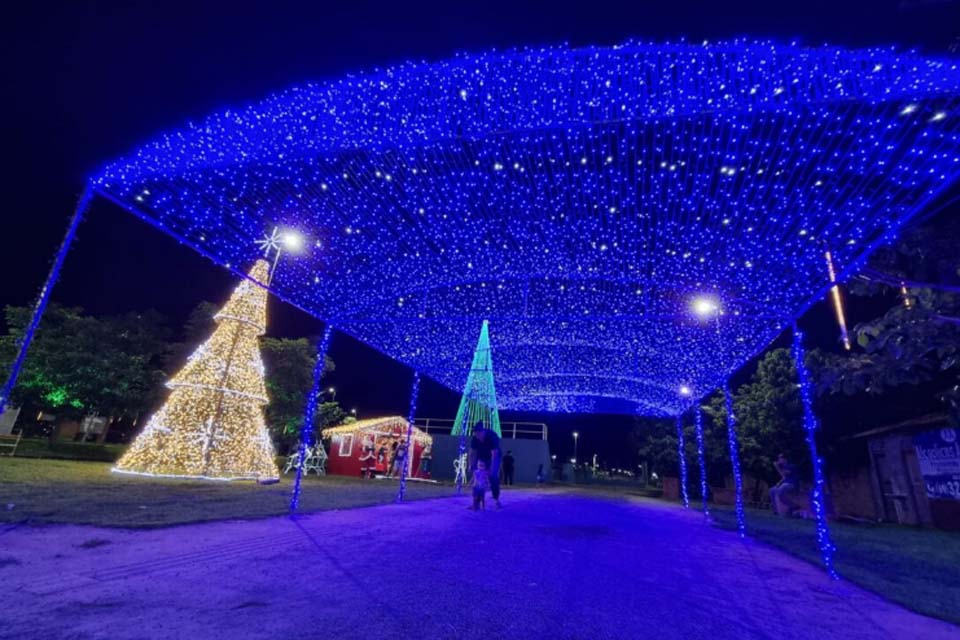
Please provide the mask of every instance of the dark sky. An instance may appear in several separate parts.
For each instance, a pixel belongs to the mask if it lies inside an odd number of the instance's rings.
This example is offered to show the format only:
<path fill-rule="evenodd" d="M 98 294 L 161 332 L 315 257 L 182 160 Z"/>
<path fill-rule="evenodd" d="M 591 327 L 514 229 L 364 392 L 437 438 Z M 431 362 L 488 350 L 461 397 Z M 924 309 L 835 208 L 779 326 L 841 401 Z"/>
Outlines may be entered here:
<path fill-rule="evenodd" d="M 960 0 L 770 1 L 571 2 L 525 3 L 305 2 L 64 1 L 21 3 L 2 17 L 3 110 L 4 192 L 0 262 L 0 304 L 28 304 L 36 293 L 87 173 L 159 132 L 226 106 L 246 103 L 293 84 L 410 59 L 440 59 L 460 51 L 567 42 L 575 45 L 612 44 L 631 38 L 658 40 L 685 38 L 695 41 L 746 36 L 857 46 L 893 44 L 939 54 L 960 43 Z M 201 300 L 222 301 L 234 283 L 226 272 L 115 207 L 98 201 L 84 224 L 53 299 L 103 314 L 154 307 L 178 322 Z M 331 350 L 339 370 L 331 377 L 342 403 L 368 416 L 406 411 L 410 371 L 348 339 L 339 338 Z M 570 430 L 580 429 L 582 453 L 615 451 L 630 425 L 629 418 L 542 416 L 552 425 L 555 449 L 572 448 Z M 320 333 L 319 323 L 280 303 L 271 306 L 271 333 L 291 336 Z M 458 397 L 426 382 L 418 416 L 452 417 Z M 833 339 L 829 315 L 822 307 L 805 320 L 812 332 L 828 342 Z"/>

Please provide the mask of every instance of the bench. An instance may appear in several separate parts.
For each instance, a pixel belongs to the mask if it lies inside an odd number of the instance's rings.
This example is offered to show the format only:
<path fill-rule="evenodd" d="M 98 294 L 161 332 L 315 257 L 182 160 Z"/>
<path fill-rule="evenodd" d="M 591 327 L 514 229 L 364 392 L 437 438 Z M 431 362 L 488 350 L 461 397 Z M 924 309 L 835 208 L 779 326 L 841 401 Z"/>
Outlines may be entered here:
<path fill-rule="evenodd" d="M 0 435 L 0 448 L 8 448 L 10 452 L 3 452 L 12 457 L 15 453 L 22 436 L 22 430 L 14 434 L 4 435 Z"/>

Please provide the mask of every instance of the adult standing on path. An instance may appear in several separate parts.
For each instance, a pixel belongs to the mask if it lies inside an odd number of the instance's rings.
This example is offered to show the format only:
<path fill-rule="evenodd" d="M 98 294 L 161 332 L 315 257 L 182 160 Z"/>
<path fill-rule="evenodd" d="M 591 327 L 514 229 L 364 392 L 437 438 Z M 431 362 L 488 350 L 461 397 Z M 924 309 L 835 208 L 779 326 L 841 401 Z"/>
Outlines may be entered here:
<path fill-rule="evenodd" d="M 514 484 L 514 476 L 515 460 L 512 455 L 512 451 L 508 450 L 502 461 L 503 471 L 504 483 L 509 486 Z"/>
<path fill-rule="evenodd" d="M 474 427 L 470 448 L 470 456 L 468 468 L 473 472 L 476 468 L 477 461 L 483 461 L 489 474 L 491 495 L 497 508 L 500 508 L 500 483 L 499 476 L 501 459 L 500 440 L 496 433 L 486 428 L 482 422 L 478 422 Z"/>

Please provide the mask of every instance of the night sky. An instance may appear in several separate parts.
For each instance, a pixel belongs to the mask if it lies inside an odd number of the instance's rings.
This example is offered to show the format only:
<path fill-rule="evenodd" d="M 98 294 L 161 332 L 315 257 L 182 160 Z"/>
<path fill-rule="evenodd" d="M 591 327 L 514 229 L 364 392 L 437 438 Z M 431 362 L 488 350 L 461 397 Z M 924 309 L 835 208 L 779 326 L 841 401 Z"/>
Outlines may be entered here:
<path fill-rule="evenodd" d="M 609 45 L 629 39 L 702 41 L 744 36 L 852 46 L 897 45 L 939 55 L 960 44 L 960 0 L 791 1 L 743 2 L 592 2 L 506 3 L 468 3 L 260 2 L 64 2 L 27 4 L 5 11 L 2 38 L 5 175 L 2 232 L 0 304 L 28 305 L 35 296 L 87 173 L 160 132 L 221 108 L 246 104 L 287 86 L 412 59 L 439 60 L 457 52 L 540 44 Z M 200 300 L 223 301 L 235 283 L 227 272 L 114 206 L 98 200 L 83 224 L 53 300 L 103 314 L 155 308 L 179 324 Z M 339 367 L 331 379 L 341 403 L 365 416 L 406 413 L 410 373 L 406 368 L 339 334 L 330 352 Z M 596 451 L 614 463 L 633 420 L 628 417 L 503 415 L 503 419 L 539 419 L 551 424 L 551 447 L 563 457 L 572 451 L 571 429 L 579 428 L 582 459 Z M 270 334 L 282 336 L 317 335 L 323 325 L 298 310 L 273 301 Z M 453 417 L 459 397 L 425 380 L 418 417 Z M 810 334 L 825 347 L 833 344 L 837 335 L 828 310 L 821 304 L 803 320 Z"/>

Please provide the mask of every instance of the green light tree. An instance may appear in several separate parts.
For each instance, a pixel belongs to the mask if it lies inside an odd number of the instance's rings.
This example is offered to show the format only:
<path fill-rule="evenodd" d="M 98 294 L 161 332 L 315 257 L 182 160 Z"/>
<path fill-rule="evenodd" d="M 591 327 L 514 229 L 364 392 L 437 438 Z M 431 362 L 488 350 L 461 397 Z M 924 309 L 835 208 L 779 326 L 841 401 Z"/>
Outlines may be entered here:
<path fill-rule="evenodd" d="M 466 453 L 466 439 L 472 434 L 474 426 L 479 422 L 483 423 L 484 427 L 493 431 L 500 437 L 501 429 L 495 390 L 492 359 L 488 328 L 488 321 L 484 320 L 465 387 L 454 423 L 452 435 L 460 435 L 459 453 L 455 465 L 456 480 L 459 492 L 465 479 Z"/>
<path fill-rule="evenodd" d="M 493 430 L 500 438 L 501 430 L 493 374 L 493 366 L 489 339 L 488 320 L 483 323 L 466 384 L 457 413 L 452 433 L 454 435 L 471 436 L 474 425 L 478 422 L 482 422 L 485 428 Z"/>

